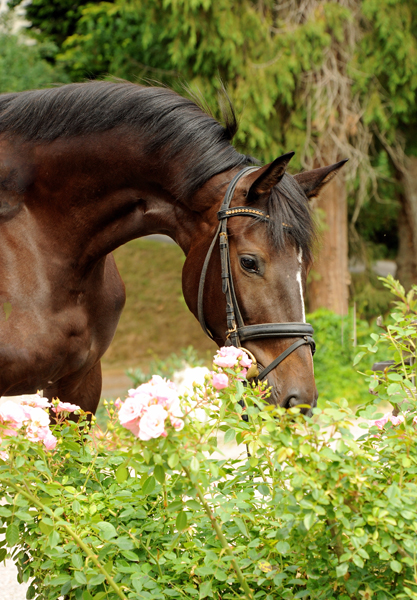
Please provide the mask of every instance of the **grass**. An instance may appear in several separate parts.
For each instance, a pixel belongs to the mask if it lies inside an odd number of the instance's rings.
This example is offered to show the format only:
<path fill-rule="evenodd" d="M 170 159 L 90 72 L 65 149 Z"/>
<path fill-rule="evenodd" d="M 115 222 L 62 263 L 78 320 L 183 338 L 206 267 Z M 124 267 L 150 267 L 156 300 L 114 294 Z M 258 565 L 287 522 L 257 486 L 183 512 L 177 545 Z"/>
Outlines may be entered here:
<path fill-rule="evenodd" d="M 146 369 L 150 362 L 156 358 L 162 359 L 191 345 L 195 348 L 201 358 L 206 359 L 214 354 L 216 347 L 203 333 L 198 322 L 188 309 L 182 295 L 181 274 L 185 258 L 180 248 L 174 244 L 164 243 L 138 239 L 132 241 L 116 250 L 115 255 L 116 262 L 126 286 L 127 300 L 114 339 L 103 360 L 103 367 L 107 369 L 135 367 L 140 366 Z"/>

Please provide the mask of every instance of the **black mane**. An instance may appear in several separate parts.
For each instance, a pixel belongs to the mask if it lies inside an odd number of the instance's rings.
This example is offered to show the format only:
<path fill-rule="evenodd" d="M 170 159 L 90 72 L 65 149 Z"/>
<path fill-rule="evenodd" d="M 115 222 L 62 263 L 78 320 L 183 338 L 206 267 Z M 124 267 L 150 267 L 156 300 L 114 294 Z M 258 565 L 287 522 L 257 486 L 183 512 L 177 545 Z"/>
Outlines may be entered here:
<path fill-rule="evenodd" d="M 272 242 L 277 249 L 283 249 L 285 242 L 285 236 L 288 231 L 298 246 L 303 250 L 303 259 L 307 265 L 312 262 L 312 246 L 315 239 L 315 227 L 309 202 L 304 192 L 294 177 L 285 173 L 278 185 L 274 187 L 268 201 L 267 211 L 270 216 L 268 227 L 268 231 Z M 290 227 L 287 229 L 282 226 L 284 223 Z"/>
<path fill-rule="evenodd" d="M 61 137 L 71 137 L 105 131 L 124 125 L 137 130 L 146 141 L 146 151 L 151 154 L 162 151 L 167 165 L 174 159 L 181 161 L 187 166 L 175 192 L 179 198 L 189 199 L 207 181 L 216 174 L 237 167 L 255 163 L 253 159 L 236 151 L 230 142 L 237 128 L 236 119 L 232 109 L 224 127 L 192 101 L 181 96 L 169 89 L 161 87 L 146 87 L 126 82 L 93 82 L 73 84 L 53 88 L 0 95 L 0 133 L 21 136 L 24 140 L 47 143 Z M 284 241 L 283 222 L 291 225 L 291 232 L 298 245 L 303 248 L 305 258 L 309 257 L 314 228 L 307 199 L 297 182 L 290 175 L 285 175 L 270 195 L 268 211 L 271 216 L 269 231 L 275 246 L 282 249 Z"/>
<path fill-rule="evenodd" d="M 126 82 L 94 82 L 71 84 L 55 88 L 0 95 L 0 133 L 17 134 L 27 141 L 50 142 L 60 137 L 70 137 L 105 131 L 124 125 L 137 130 L 147 141 L 146 152 L 153 153 L 163 149 L 166 161 L 178 159 L 189 166 L 176 192 L 178 196 L 188 198 L 208 180 L 217 173 L 252 162 L 250 158 L 237 152 L 230 143 L 232 134 L 236 129 L 236 121 L 233 113 L 225 128 L 193 102 L 166 88 L 158 87 L 146 87 Z"/>

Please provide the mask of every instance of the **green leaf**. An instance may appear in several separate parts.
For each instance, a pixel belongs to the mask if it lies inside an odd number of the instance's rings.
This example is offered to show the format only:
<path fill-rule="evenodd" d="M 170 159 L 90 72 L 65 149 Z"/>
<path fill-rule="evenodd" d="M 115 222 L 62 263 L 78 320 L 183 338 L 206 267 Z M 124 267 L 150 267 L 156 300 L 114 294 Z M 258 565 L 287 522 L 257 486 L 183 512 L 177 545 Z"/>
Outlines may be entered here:
<path fill-rule="evenodd" d="M 200 600 L 202 600 L 208 596 L 211 595 L 211 589 L 212 585 L 211 581 L 204 581 L 200 587 L 199 592 L 199 596 Z"/>
<path fill-rule="evenodd" d="M 236 434 L 235 429 L 230 428 L 225 432 L 224 439 L 224 443 L 226 444 L 231 442 L 235 440 Z"/>
<path fill-rule="evenodd" d="M 337 577 L 341 577 L 345 575 L 348 571 L 349 567 L 349 563 L 347 562 L 346 562 L 339 564 L 336 568 L 336 575 Z"/>
<path fill-rule="evenodd" d="M 84 565 L 84 561 L 82 556 L 79 554 L 73 554 L 71 557 L 71 561 L 73 565 L 75 568 L 80 570 L 82 569 Z"/>
<path fill-rule="evenodd" d="M 154 477 L 150 475 L 145 481 L 142 486 L 142 491 L 144 495 L 148 495 L 152 493 L 155 488 L 156 482 Z"/>
<path fill-rule="evenodd" d="M 154 471 L 154 476 L 159 483 L 163 484 L 165 481 L 165 471 L 163 467 L 163 466 L 158 464 L 158 465 L 155 466 Z"/>
<path fill-rule="evenodd" d="M 52 530 L 53 530 L 53 526 L 46 524 L 42 519 L 38 524 L 39 528 L 44 535 L 49 535 Z"/>
<path fill-rule="evenodd" d="M 10 523 L 7 528 L 5 537 L 8 544 L 11 547 L 16 545 L 19 539 L 19 531 L 18 526 L 14 523 Z"/>
<path fill-rule="evenodd" d="M 178 530 L 179 531 L 183 531 L 187 526 L 188 521 L 187 517 L 187 513 L 184 511 L 180 511 L 177 516 L 176 521 L 176 526 Z"/>
<path fill-rule="evenodd" d="M 88 590 L 84 590 L 82 596 L 82 600 L 94 600 L 93 596 L 91 594 Z"/>
<path fill-rule="evenodd" d="M 31 600 L 35 597 L 36 593 L 35 587 L 31 584 L 28 589 L 26 593 L 26 598 L 27 600 Z"/>
<path fill-rule="evenodd" d="M 363 568 L 364 566 L 364 562 L 362 558 L 358 555 L 356 554 L 354 555 L 353 555 L 352 559 L 355 565 L 359 567 L 359 568 Z M 349 563 L 344 563 L 347 564 Z"/>
<path fill-rule="evenodd" d="M 75 579 L 77 582 L 78 583 L 82 585 L 86 585 L 87 583 L 87 579 L 84 573 L 80 571 L 75 571 L 73 574 Z"/>
<path fill-rule="evenodd" d="M 57 531 L 53 531 L 49 534 L 48 539 L 48 544 L 50 548 L 52 548 L 56 547 L 59 543 L 61 538 L 60 537 L 59 533 Z"/>
<path fill-rule="evenodd" d="M 190 468 L 192 472 L 196 473 L 199 471 L 200 465 L 199 460 L 194 456 L 193 456 L 190 463 Z"/>
<path fill-rule="evenodd" d="M 234 517 L 234 521 L 243 535 L 249 538 L 248 532 L 246 526 L 244 522 L 241 518 L 237 517 Z"/>
<path fill-rule="evenodd" d="M 100 585 L 106 579 L 104 575 L 101 573 L 99 573 L 95 575 L 89 580 L 89 585 L 91 585 L 93 587 Z"/>
<path fill-rule="evenodd" d="M 280 540 L 276 545 L 276 550 L 281 554 L 285 555 L 289 553 L 290 549 L 290 545 L 285 541 Z"/>
<path fill-rule="evenodd" d="M 80 504 L 78 500 L 74 500 L 72 504 L 72 509 L 74 513 L 74 514 L 78 514 L 80 511 Z"/>
<path fill-rule="evenodd" d="M 1 548 L 0 551 L 0 562 L 3 562 L 3 559 L 4 561 L 7 555 L 7 550 L 5 548 Z"/>
<path fill-rule="evenodd" d="M 139 558 L 136 553 L 130 550 L 124 550 L 123 552 L 122 550 L 122 555 L 128 560 L 134 562 L 138 562 L 139 560 Z"/>
<path fill-rule="evenodd" d="M 115 528 L 111 523 L 103 521 L 97 523 L 97 527 L 99 528 L 101 536 L 104 540 L 109 540 L 115 537 L 117 537 L 117 532 Z"/>
<path fill-rule="evenodd" d="M 359 352 L 355 357 L 353 362 L 353 366 L 354 366 L 359 363 L 362 358 L 366 353 L 364 352 Z"/>
<path fill-rule="evenodd" d="M 304 525 L 307 530 L 308 532 L 314 523 L 315 519 L 315 514 L 312 512 L 310 512 L 306 514 L 303 520 Z"/>
<path fill-rule="evenodd" d="M 61 574 L 51 580 L 50 584 L 51 586 L 55 586 L 62 585 L 71 580 L 71 577 L 69 573 L 61 573 Z"/>
<path fill-rule="evenodd" d="M 393 571 L 397 573 L 400 573 L 402 569 L 402 565 L 399 561 L 393 560 L 390 562 L 390 566 Z"/>
<path fill-rule="evenodd" d="M 395 394 L 401 390 L 401 385 L 397 383 L 393 383 L 388 386 L 387 391 L 388 394 L 391 395 Z"/>
<path fill-rule="evenodd" d="M 124 465 L 120 465 L 117 469 L 115 473 L 116 479 L 116 481 L 120 484 L 127 480 L 129 476 L 129 472 L 127 467 Z"/>
<path fill-rule="evenodd" d="M 262 483 L 263 484 L 258 485 L 258 492 L 264 496 L 266 496 L 270 494 L 270 492 L 269 488 L 266 484 Z"/>
<path fill-rule="evenodd" d="M 170 468 L 173 469 L 174 469 L 179 462 L 179 458 L 178 454 L 174 453 L 169 456 L 168 461 L 167 461 Z"/>

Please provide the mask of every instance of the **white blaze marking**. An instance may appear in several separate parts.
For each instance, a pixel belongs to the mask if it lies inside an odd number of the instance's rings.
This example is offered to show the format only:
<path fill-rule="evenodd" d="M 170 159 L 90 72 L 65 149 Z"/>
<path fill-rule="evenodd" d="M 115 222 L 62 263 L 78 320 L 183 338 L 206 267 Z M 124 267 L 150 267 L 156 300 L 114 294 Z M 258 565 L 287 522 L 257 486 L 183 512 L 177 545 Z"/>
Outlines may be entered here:
<path fill-rule="evenodd" d="M 296 276 L 296 279 L 299 284 L 301 301 L 302 311 L 302 322 L 305 323 L 305 310 L 303 292 L 302 281 L 301 276 L 302 266 L 303 254 L 301 246 L 297 255 L 297 259 L 299 263 L 299 269 Z"/>

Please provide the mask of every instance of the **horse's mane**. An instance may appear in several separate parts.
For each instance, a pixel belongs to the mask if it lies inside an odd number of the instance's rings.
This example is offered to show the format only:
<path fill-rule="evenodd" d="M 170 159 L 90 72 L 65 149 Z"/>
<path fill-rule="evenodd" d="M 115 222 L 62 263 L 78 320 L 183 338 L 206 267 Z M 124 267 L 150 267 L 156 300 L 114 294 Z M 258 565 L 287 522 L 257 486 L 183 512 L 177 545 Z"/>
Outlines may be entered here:
<path fill-rule="evenodd" d="M 147 87 L 127 82 L 92 82 L 73 84 L 47 89 L 0 95 L 0 133 L 17 134 L 27 141 L 50 142 L 61 137 L 71 137 L 105 131 L 125 125 L 140 132 L 141 142 L 145 141 L 145 152 L 150 154 L 158 152 L 163 148 L 163 157 L 167 164 L 174 159 L 179 160 L 188 166 L 175 193 L 187 199 L 209 179 L 219 172 L 250 163 L 250 158 L 237 152 L 229 142 L 237 128 L 235 115 L 231 113 L 224 127 L 192 101 L 165 87 Z"/>
<path fill-rule="evenodd" d="M 0 95 L 0 133 L 18 136 L 27 141 L 47 143 L 61 137 L 72 137 L 105 131 L 125 125 L 141 133 L 141 142 L 145 141 L 145 152 L 150 154 L 158 152 L 163 158 L 165 168 L 173 158 L 187 165 L 175 191 L 179 198 L 189 199 L 209 179 L 220 172 L 254 163 L 252 158 L 237 152 L 230 142 L 237 129 L 237 122 L 232 106 L 224 127 L 196 103 L 165 87 L 147 87 L 127 82 L 92 82 L 72 84 L 52 88 Z M 301 189 L 292 177 L 285 175 L 278 186 L 274 189 L 269 200 L 270 234 L 277 247 L 282 246 L 284 238 L 281 222 L 287 222 L 292 225 L 292 233 L 298 244 L 308 253 L 313 233 L 313 226 L 307 201 Z"/>

